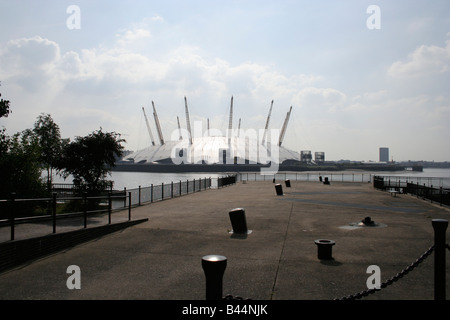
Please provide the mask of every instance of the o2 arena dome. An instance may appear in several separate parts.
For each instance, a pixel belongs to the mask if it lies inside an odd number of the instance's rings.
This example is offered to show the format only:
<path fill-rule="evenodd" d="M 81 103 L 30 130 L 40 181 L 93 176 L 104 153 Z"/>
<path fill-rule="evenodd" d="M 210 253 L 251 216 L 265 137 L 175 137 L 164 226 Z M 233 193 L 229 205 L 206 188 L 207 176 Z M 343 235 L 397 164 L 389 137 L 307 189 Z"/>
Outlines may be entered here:
<path fill-rule="evenodd" d="M 228 164 L 232 165 L 251 164 L 264 165 L 273 162 L 281 164 L 299 160 L 299 153 L 288 149 L 282 146 L 283 137 L 286 130 L 292 108 L 288 112 L 281 130 L 268 128 L 272 109 L 273 101 L 271 105 L 264 130 L 240 130 L 240 121 L 238 130 L 232 128 L 233 104 L 233 96 L 231 100 L 229 125 L 226 135 L 218 135 L 216 131 L 209 129 L 209 118 L 207 131 L 200 137 L 193 137 L 191 130 L 187 101 L 185 96 L 186 129 L 181 129 L 178 117 L 178 140 L 172 141 L 164 141 L 154 103 L 152 101 L 154 119 L 159 140 L 159 144 L 155 142 L 144 108 L 142 108 L 152 145 L 144 149 L 129 154 L 124 162 L 143 165 L 160 165 L 201 164 L 205 165 L 212 164 Z"/>

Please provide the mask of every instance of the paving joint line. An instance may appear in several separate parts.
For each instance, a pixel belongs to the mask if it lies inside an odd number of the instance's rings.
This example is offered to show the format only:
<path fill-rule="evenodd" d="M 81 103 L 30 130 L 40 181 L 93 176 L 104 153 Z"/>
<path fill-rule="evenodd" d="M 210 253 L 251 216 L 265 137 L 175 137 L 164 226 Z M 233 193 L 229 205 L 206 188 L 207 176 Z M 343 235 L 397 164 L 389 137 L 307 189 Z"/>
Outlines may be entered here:
<path fill-rule="evenodd" d="M 282 247 L 280 255 L 278 261 L 277 268 L 275 274 L 275 278 L 273 283 L 272 290 L 270 297 L 270 300 L 273 300 L 273 296 L 275 291 L 275 288 L 279 271 L 280 266 L 283 255 L 287 237 L 292 214 L 293 210 L 294 203 L 292 203 L 290 212 L 286 229 L 285 233 Z"/>

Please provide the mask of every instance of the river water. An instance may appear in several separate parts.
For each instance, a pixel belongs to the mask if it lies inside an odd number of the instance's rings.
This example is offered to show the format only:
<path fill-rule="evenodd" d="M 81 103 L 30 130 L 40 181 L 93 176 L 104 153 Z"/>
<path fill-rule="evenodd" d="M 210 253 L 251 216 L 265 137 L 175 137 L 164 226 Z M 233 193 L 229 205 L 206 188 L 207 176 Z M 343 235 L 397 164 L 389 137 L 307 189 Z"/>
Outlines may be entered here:
<path fill-rule="evenodd" d="M 282 180 L 287 179 L 305 181 L 315 181 L 319 179 L 319 176 L 328 176 L 331 181 L 358 182 L 368 182 L 375 175 L 379 175 L 397 177 L 411 181 L 437 186 L 450 187 L 450 169 L 432 168 L 424 168 L 423 172 L 407 171 L 382 172 L 364 171 L 353 171 L 349 170 L 343 171 L 322 172 L 316 171 L 288 172 L 280 172 L 275 175 L 276 180 Z M 140 172 L 127 172 L 113 171 L 107 179 L 114 181 L 114 189 L 121 190 L 124 188 L 131 189 L 153 185 L 167 184 L 172 182 L 176 182 L 204 178 L 209 178 L 216 179 L 219 177 L 228 175 L 231 173 L 198 173 L 162 173 Z M 241 173 L 239 178 L 242 180 L 255 181 L 271 180 L 275 177 L 273 175 L 263 176 L 256 172 Z M 54 176 L 54 183 L 72 183 L 70 178 L 65 180 L 58 176 Z"/>
<path fill-rule="evenodd" d="M 416 181 L 439 186 L 450 187 L 450 169 L 430 168 L 424 168 L 423 172 L 405 171 L 386 172 L 358 171 L 344 171 L 320 172 L 312 171 L 279 173 L 274 177 L 278 180 L 283 179 L 288 179 L 306 181 L 304 180 L 313 181 L 318 180 L 318 176 L 329 176 L 331 181 L 344 181 L 365 182 L 370 181 L 371 176 L 375 175 L 379 175 L 397 177 L 401 177 L 410 181 Z M 139 172 L 125 172 L 113 171 L 108 179 L 114 181 L 114 188 L 119 190 L 124 188 L 131 189 L 140 187 L 146 187 L 152 185 L 158 185 L 162 183 L 166 184 L 172 182 L 176 182 L 204 178 L 210 178 L 215 179 L 219 177 L 228 175 L 229 173 L 161 173 Z M 274 175 L 266 176 L 260 175 L 258 171 L 257 172 L 245 173 L 240 174 L 240 178 L 250 181 L 272 180 Z M 431 180 L 426 178 L 432 178 Z"/>

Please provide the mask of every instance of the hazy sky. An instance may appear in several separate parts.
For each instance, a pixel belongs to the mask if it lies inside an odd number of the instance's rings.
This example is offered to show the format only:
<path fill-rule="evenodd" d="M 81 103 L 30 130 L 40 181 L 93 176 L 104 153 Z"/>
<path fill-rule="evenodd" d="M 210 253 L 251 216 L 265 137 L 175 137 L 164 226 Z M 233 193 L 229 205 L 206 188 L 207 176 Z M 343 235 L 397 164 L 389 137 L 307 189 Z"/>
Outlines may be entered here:
<path fill-rule="evenodd" d="M 450 4 L 449 0 L 417 1 L 351 1 L 250 0 L 230 1 L 140 1 L 90 1 L 0 0 L 0 76 L 2 97 L 11 101 L 12 114 L 0 121 L 10 135 L 32 126 L 40 113 L 49 113 L 60 127 L 63 138 L 82 136 L 100 128 L 121 133 L 128 142 L 126 148 L 132 150 L 142 149 L 150 143 L 142 112 L 145 106 L 155 138 L 157 134 L 152 114 L 151 101 L 155 103 L 165 139 L 170 140 L 172 131 L 177 129 L 177 115 L 185 128 L 184 97 L 188 100 L 191 122 L 210 120 L 212 128 L 226 132 L 231 95 L 234 97 L 234 128 L 242 118 L 241 128 L 263 129 L 270 105 L 274 101 L 270 127 L 280 129 L 289 107 L 293 107 L 283 145 L 297 151 L 305 150 L 325 152 L 325 159 L 378 160 L 378 147 L 390 147 L 390 157 L 397 161 L 408 160 L 450 161 Z"/>

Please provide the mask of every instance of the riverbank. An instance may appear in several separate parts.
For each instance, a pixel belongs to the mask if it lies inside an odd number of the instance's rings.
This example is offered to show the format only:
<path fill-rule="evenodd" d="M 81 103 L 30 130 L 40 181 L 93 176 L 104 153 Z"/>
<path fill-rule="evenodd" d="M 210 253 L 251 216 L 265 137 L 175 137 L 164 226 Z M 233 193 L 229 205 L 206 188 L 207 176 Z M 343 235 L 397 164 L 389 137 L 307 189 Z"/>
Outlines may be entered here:
<path fill-rule="evenodd" d="M 247 164 L 181 164 L 177 165 L 173 164 L 152 164 L 130 163 L 117 163 L 116 166 L 111 168 L 112 171 L 139 172 L 171 173 L 204 172 L 215 172 L 264 172 L 264 170 L 271 171 L 296 171 L 300 172 L 305 171 L 334 171 L 351 170 L 374 171 L 403 171 L 408 167 L 401 165 L 387 163 L 389 164 L 340 164 L 338 163 L 332 164 L 308 165 L 299 163 L 293 164 L 288 164 L 274 165 L 273 168 L 269 165 Z"/>

